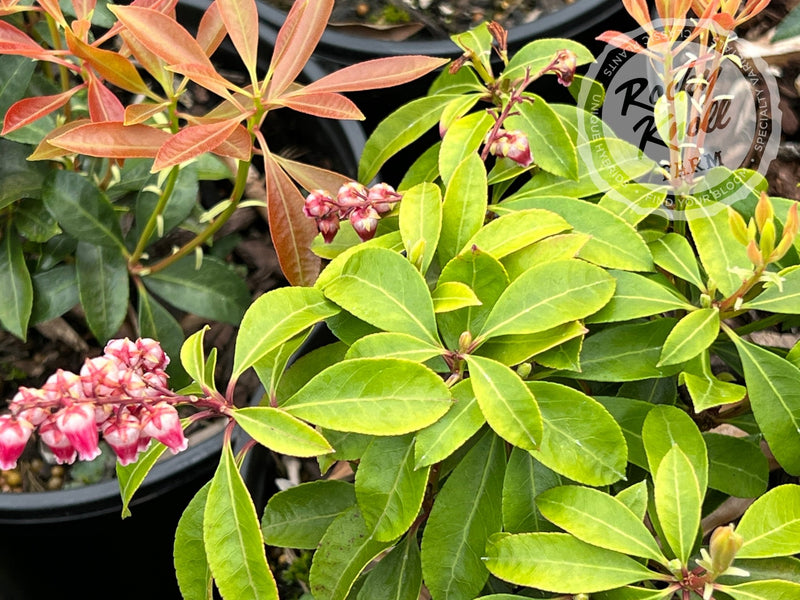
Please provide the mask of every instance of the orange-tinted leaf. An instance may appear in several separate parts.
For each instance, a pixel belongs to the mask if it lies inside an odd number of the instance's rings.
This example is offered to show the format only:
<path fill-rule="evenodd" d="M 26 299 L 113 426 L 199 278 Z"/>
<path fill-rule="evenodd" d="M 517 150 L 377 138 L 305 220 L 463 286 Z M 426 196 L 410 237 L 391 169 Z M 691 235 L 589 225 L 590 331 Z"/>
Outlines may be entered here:
<path fill-rule="evenodd" d="M 306 86 L 307 90 L 334 92 L 357 91 L 390 87 L 406 83 L 426 74 L 447 63 L 446 59 L 414 55 L 381 58 L 366 61 L 349 66 L 329 74 Z"/>
<path fill-rule="evenodd" d="M 88 39 L 88 34 L 91 28 L 91 22 L 86 19 L 76 19 L 71 22 L 70 27 L 75 36 L 85 41 L 89 40 Z"/>
<path fill-rule="evenodd" d="M 134 158 L 150 158 L 155 157 L 159 149 L 170 137 L 170 133 L 143 124 L 124 125 L 120 122 L 98 122 L 83 124 L 73 128 L 49 140 L 50 144 L 75 153 L 91 156 L 115 158 L 119 159 Z"/>
<path fill-rule="evenodd" d="M 72 0 L 72 4 L 76 15 L 78 19 L 85 19 L 94 8 L 96 4 L 96 0 Z"/>
<path fill-rule="evenodd" d="M 159 104 L 149 103 L 133 104 L 125 107 L 124 118 L 124 124 L 127 125 L 142 123 L 156 115 L 161 113 L 168 109 L 170 104 L 169 102 L 157 103 Z"/>
<path fill-rule="evenodd" d="M 124 119 L 124 108 L 122 104 L 115 94 L 110 90 L 95 76 L 89 70 L 88 83 L 88 100 L 90 119 L 95 122 L 117 121 L 122 122 Z"/>
<path fill-rule="evenodd" d="M 136 7 L 150 8 L 169 16 L 174 17 L 175 13 L 175 7 L 177 4 L 177 0 L 135 0 L 129 5 Z M 118 21 L 103 35 L 94 43 L 100 45 L 124 29 L 124 25 Z"/>
<path fill-rule="evenodd" d="M 206 152 L 211 152 L 229 137 L 239 123 L 239 118 L 211 124 L 189 126 L 184 128 L 165 142 L 156 156 L 152 171 L 156 172 L 192 159 Z"/>
<path fill-rule="evenodd" d="M 203 15 L 200 22 L 196 38 L 199 44 L 203 49 L 207 56 L 211 56 L 223 41 L 227 33 L 218 8 L 217 1 L 213 1 Z"/>
<path fill-rule="evenodd" d="M 85 85 L 80 85 L 59 94 L 47 96 L 37 96 L 21 100 L 12 105 L 5 114 L 3 129 L 1 135 L 5 135 L 10 132 L 29 124 L 36 120 L 45 116 L 56 110 L 66 104 L 75 92 L 85 87 Z"/>
<path fill-rule="evenodd" d="M 244 65 L 251 77 L 252 83 L 256 83 L 256 70 L 259 35 L 259 20 L 255 0 L 216 0 L 216 4 L 229 36 L 241 58 Z"/>
<path fill-rule="evenodd" d="M 144 69 L 154 77 L 160 84 L 164 90 L 172 90 L 173 74 L 165 70 L 166 63 L 160 58 L 149 50 L 134 36 L 128 31 L 123 30 L 119 34 L 125 44 L 123 49 L 127 49 Z"/>
<path fill-rule="evenodd" d="M 229 90 L 236 90 L 242 92 L 241 88 L 230 82 L 221 75 L 209 64 L 201 64 L 193 63 L 191 64 L 180 64 L 170 65 L 167 70 L 176 72 L 186 76 L 199 85 L 227 99 L 231 98 Z"/>
<path fill-rule="evenodd" d="M 38 0 L 38 3 L 44 10 L 48 14 L 58 23 L 66 27 L 67 24 L 60 7 L 58 0 Z"/>
<path fill-rule="evenodd" d="M 272 157 L 284 170 L 287 174 L 303 188 L 307 190 L 320 189 L 328 190 L 335 193 L 343 184 L 352 181 L 352 178 L 342 174 L 301 162 L 294 161 L 278 155 L 272 155 Z"/>
<path fill-rule="evenodd" d="M 595 39 L 627 51 L 638 53 L 643 53 L 647 52 L 645 48 L 628 35 L 617 31 L 610 30 L 603 33 Z"/>
<path fill-rule="evenodd" d="M 79 119 L 69 122 L 53 130 L 47 134 L 27 160 L 33 161 L 38 160 L 53 160 L 71 154 L 71 152 L 62 148 L 52 145 L 49 141 L 71 130 L 86 124 L 90 123 L 90 119 Z"/>
<path fill-rule="evenodd" d="M 74 55 L 88 62 L 97 72 L 105 80 L 118 87 L 136 94 L 153 95 L 132 63 L 118 53 L 94 47 L 81 41 L 67 27 L 65 34 L 68 46 Z"/>
<path fill-rule="evenodd" d="M 291 285 L 311 285 L 317 279 L 321 266 L 321 259 L 311 252 L 310 247 L 318 232 L 315 222 L 304 215 L 302 210 L 304 202 L 303 196 L 280 166 L 265 148 L 264 156 L 269 225 L 272 239 L 283 274 Z"/>
<path fill-rule="evenodd" d="M 647 31 L 649 31 L 653 29 L 651 22 L 648 4 L 646 0 L 621 0 L 627 12 L 633 17 L 635 21 Z"/>
<path fill-rule="evenodd" d="M 219 155 L 231 158 L 236 160 L 249 161 L 252 156 L 252 138 L 250 134 L 244 126 L 239 125 L 231 134 L 228 138 L 215 148 L 212 152 Z"/>
<path fill-rule="evenodd" d="M 12 54 L 26 56 L 33 58 L 45 58 L 49 53 L 30 37 L 6 21 L 0 21 L 0 54 Z"/>
<path fill-rule="evenodd" d="M 116 15 L 123 24 L 145 47 L 171 65 L 180 64 L 204 64 L 211 66 L 210 61 L 196 40 L 183 27 L 170 17 L 154 9 L 134 6 L 123 6 L 115 5 L 108 8 Z"/>
<path fill-rule="evenodd" d="M 274 101 L 300 112 L 326 118 L 363 120 L 364 116 L 355 104 L 347 98 L 337 93 L 324 92 L 312 93 L 299 92 L 289 96 L 285 96 Z"/>
<path fill-rule="evenodd" d="M 281 94 L 300 73 L 312 54 L 324 30 L 333 5 L 333 0 L 297 0 L 288 13 L 283 25 L 278 33 L 270 65 L 272 76 L 270 86 L 270 97 L 275 97 Z"/>

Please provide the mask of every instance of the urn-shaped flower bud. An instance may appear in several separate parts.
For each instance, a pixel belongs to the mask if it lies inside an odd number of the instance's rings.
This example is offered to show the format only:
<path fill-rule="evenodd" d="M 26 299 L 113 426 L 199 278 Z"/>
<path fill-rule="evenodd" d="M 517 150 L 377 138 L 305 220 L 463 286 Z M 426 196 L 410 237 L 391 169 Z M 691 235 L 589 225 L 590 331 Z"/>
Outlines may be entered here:
<path fill-rule="evenodd" d="M 140 338 L 136 340 L 135 344 L 139 353 L 139 365 L 144 371 L 149 372 L 157 369 L 162 370 L 168 366 L 170 360 L 162 348 L 159 342 L 153 339 L 147 338 Z"/>
<path fill-rule="evenodd" d="M 524 167 L 529 167 L 533 160 L 527 136 L 522 132 L 517 130 L 511 131 L 500 129 L 494 139 L 490 141 L 489 152 L 496 156 L 506 157 Z"/>
<path fill-rule="evenodd" d="M 174 407 L 165 402 L 160 402 L 150 409 L 141 432 L 147 436 L 154 438 L 168 447 L 175 454 L 186 449 L 189 441 L 185 438 L 177 411 Z"/>
<path fill-rule="evenodd" d="M 115 417 L 105 422 L 102 429 L 104 438 L 117 456 L 119 463 L 124 466 L 135 462 L 138 456 L 142 427 L 139 419 L 123 408 Z"/>
<path fill-rule="evenodd" d="M 101 454 L 98 444 L 99 437 L 95 419 L 94 405 L 90 403 L 82 403 L 67 406 L 61 409 L 55 416 L 57 428 L 65 434 L 70 443 L 78 454 L 81 460 L 92 460 Z"/>
<path fill-rule="evenodd" d="M 362 241 L 366 241 L 374 237 L 378 221 L 380 216 L 376 210 L 370 206 L 357 208 L 351 213 L 349 219 L 352 226 Z"/>
<path fill-rule="evenodd" d="M 10 415 L 0 415 L 0 469 L 8 470 L 14 468 L 18 459 L 19 459 L 34 428 L 32 424 L 23 419 L 18 419 Z"/>
<path fill-rule="evenodd" d="M 135 343 L 127 338 L 109 340 L 104 349 L 104 354 L 116 360 L 122 365 L 129 367 L 136 367 L 139 360 L 140 353 Z"/>
<path fill-rule="evenodd" d="M 335 209 L 335 200 L 327 191 L 318 189 L 309 193 L 305 200 L 303 210 L 305 215 L 310 218 L 321 218 L 325 217 Z"/>
<path fill-rule="evenodd" d="M 548 71 L 557 74 L 558 82 L 565 87 L 569 87 L 572 83 L 577 66 L 577 57 L 575 53 L 569 50 L 561 49 L 556 55 L 553 61 L 549 67 Z"/>
<path fill-rule="evenodd" d="M 712 534 L 709 543 L 709 552 L 711 559 L 714 572 L 719 573 L 725 572 L 732 564 L 738 551 L 740 550 L 744 542 L 744 538 L 735 532 L 733 524 L 722 527 L 717 527 Z"/>
<path fill-rule="evenodd" d="M 43 422 L 38 431 L 41 440 L 50 450 L 53 454 L 58 464 L 70 464 L 74 462 L 77 457 L 77 452 L 68 438 L 59 428 L 53 418 Z"/>
<path fill-rule="evenodd" d="M 328 216 L 317 220 L 317 226 L 319 231 L 322 235 L 325 243 L 331 243 L 339 229 L 340 225 L 338 214 L 332 214 Z"/>
<path fill-rule="evenodd" d="M 391 211 L 394 206 L 400 199 L 401 195 L 396 192 L 393 187 L 385 183 L 379 183 L 369 188 L 368 200 L 374 209 L 381 215 Z"/>
<path fill-rule="evenodd" d="M 368 197 L 368 192 L 366 187 L 360 183 L 353 180 L 342 185 L 337 192 L 337 200 L 340 210 L 340 216 L 344 218 L 350 209 L 364 206 Z"/>

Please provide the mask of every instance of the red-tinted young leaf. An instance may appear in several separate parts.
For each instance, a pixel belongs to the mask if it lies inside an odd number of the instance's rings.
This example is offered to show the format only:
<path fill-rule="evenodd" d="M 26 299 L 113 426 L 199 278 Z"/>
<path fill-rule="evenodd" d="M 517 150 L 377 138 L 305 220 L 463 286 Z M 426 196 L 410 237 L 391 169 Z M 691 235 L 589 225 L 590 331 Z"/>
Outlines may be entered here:
<path fill-rule="evenodd" d="M 407 55 L 374 59 L 355 64 L 336 71 L 317 80 L 306 87 L 307 91 L 345 92 L 384 88 L 406 83 L 426 74 L 447 63 L 446 59 L 415 55 Z"/>
<path fill-rule="evenodd" d="M 96 0 L 72 0 L 72 4 L 76 15 L 78 19 L 85 19 L 89 14 L 94 9 L 96 4 Z"/>
<path fill-rule="evenodd" d="M 283 169 L 287 174 L 303 188 L 307 190 L 322 189 L 334 193 L 345 183 L 352 181 L 352 178 L 333 171 L 325 169 L 301 162 L 294 161 L 278 155 L 272 155 L 272 157 Z"/>
<path fill-rule="evenodd" d="M 327 92 L 309 93 L 302 91 L 275 100 L 275 102 L 300 112 L 326 118 L 364 120 L 364 115 L 353 102 L 340 94 Z"/>
<path fill-rule="evenodd" d="M 90 118 L 93 122 L 124 121 L 124 107 L 120 101 L 113 92 L 103 85 L 102 81 L 88 71 L 88 101 Z"/>
<path fill-rule="evenodd" d="M 48 14 L 58 23 L 66 27 L 67 24 L 60 7 L 58 0 L 38 0 L 38 4 L 42 7 L 44 11 Z"/>
<path fill-rule="evenodd" d="M 225 27 L 220 14 L 218 5 L 215 0 L 209 6 L 203 15 L 200 22 L 196 38 L 199 44 L 203 49 L 207 56 L 211 56 L 222 42 L 227 34 Z"/>
<path fill-rule="evenodd" d="M 0 21 L 0 54 L 12 54 L 47 60 L 53 54 L 45 50 L 36 42 L 30 37 L 9 23 L 4 21 Z"/>
<path fill-rule="evenodd" d="M 124 125 L 131 125 L 145 122 L 152 117 L 165 111 L 169 108 L 170 102 L 164 102 L 157 104 L 149 103 L 135 104 L 129 105 L 125 107 L 124 120 Z"/>
<path fill-rule="evenodd" d="M 70 27 L 75 36 L 85 41 L 88 41 L 88 35 L 91 28 L 91 22 L 86 19 L 76 19 L 71 22 Z"/>
<path fill-rule="evenodd" d="M 175 14 L 175 7 L 177 4 L 177 0 L 135 0 L 129 5 L 136 7 L 150 8 L 157 11 L 174 18 Z M 118 21 L 94 43 L 99 46 L 119 33 L 124 29 L 124 25 Z"/>
<path fill-rule="evenodd" d="M 69 122 L 49 132 L 39 144 L 32 154 L 28 156 L 28 160 L 32 161 L 39 160 L 53 160 L 71 154 L 71 152 L 55 145 L 51 144 L 50 140 L 54 139 L 78 127 L 91 123 L 90 119 L 79 119 Z"/>
<path fill-rule="evenodd" d="M 165 61 L 150 51 L 134 36 L 128 31 L 122 30 L 119 35 L 124 42 L 123 50 L 129 51 L 140 65 L 157 80 L 164 90 L 172 90 L 173 74 L 165 70 L 166 65 Z"/>
<path fill-rule="evenodd" d="M 228 90 L 235 90 L 241 93 L 245 91 L 240 88 L 220 75 L 211 65 L 193 63 L 191 64 L 177 64 L 168 66 L 167 70 L 179 73 L 187 77 L 199 85 L 221 96 L 226 99 L 230 100 L 231 96 Z"/>
<path fill-rule="evenodd" d="M 310 246 L 318 232 L 315 222 L 303 215 L 304 198 L 300 192 L 266 148 L 263 143 L 269 225 L 273 243 L 284 275 L 291 285 L 311 285 L 317 279 L 321 266 L 321 259 L 311 252 Z"/>
<path fill-rule="evenodd" d="M 238 125 L 228 138 L 212 150 L 213 153 L 219 155 L 231 158 L 237 160 L 249 161 L 252 156 L 252 149 L 253 145 L 251 135 L 243 125 Z"/>
<path fill-rule="evenodd" d="M 125 125 L 120 122 L 99 122 L 97 123 L 84 123 L 48 140 L 51 145 L 76 153 L 91 156 L 115 158 L 119 159 L 134 158 L 150 158 L 155 157 L 159 149 L 170 137 L 170 133 L 143 124 Z"/>
<path fill-rule="evenodd" d="M 65 35 L 68 47 L 74 55 L 88 62 L 103 79 L 120 88 L 136 94 L 153 95 L 133 64 L 126 58 L 115 52 L 97 48 L 83 42 L 74 35 L 70 28 L 66 28 Z"/>
<path fill-rule="evenodd" d="M 5 115 L 3 129 L 1 135 L 5 135 L 53 112 L 67 103 L 74 93 L 84 88 L 86 84 L 82 84 L 59 94 L 47 96 L 36 96 L 18 101 L 9 108 Z"/>
<path fill-rule="evenodd" d="M 626 51 L 629 51 L 635 53 L 642 53 L 646 52 L 646 49 L 628 35 L 617 31 L 609 30 L 596 37 L 596 39 Z"/>
<path fill-rule="evenodd" d="M 273 97 L 280 95 L 299 74 L 312 54 L 324 30 L 333 7 L 333 0 L 297 0 L 290 10 L 278 34 L 270 65 L 271 79 L 269 95 Z"/>
<path fill-rule="evenodd" d="M 239 118 L 233 120 L 229 120 L 211 124 L 195 125 L 184 128 L 165 142 L 156 156 L 152 171 L 155 172 L 189 160 L 207 152 L 211 152 L 229 137 L 239 123 Z"/>
<path fill-rule="evenodd" d="M 216 0 L 216 4 L 229 36 L 241 58 L 244 65 L 251 77 L 251 83 L 256 83 L 256 70 L 259 35 L 258 27 L 259 21 L 255 0 Z"/>

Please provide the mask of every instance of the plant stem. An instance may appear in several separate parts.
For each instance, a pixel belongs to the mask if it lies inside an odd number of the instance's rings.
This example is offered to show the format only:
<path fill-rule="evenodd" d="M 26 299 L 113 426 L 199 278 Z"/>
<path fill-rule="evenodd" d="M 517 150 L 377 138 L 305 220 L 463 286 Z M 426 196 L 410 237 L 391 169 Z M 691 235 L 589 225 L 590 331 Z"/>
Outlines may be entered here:
<path fill-rule="evenodd" d="M 170 171 L 157 204 L 150 216 L 140 236 L 135 249 L 129 260 L 129 264 L 132 266 L 138 263 L 157 225 L 158 219 L 163 213 L 174 189 L 180 169 L 179 165 L 174 165 Z"/>

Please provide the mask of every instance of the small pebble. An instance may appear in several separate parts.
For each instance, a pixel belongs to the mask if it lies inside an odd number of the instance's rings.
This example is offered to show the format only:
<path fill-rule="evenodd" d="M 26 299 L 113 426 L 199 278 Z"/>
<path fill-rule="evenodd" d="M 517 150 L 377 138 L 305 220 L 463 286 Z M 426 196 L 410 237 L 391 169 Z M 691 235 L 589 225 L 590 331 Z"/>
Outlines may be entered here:
<path fill-rule="evenodd" d="M 63 478 L 52 476 L 47 482 L 47 489 L 52 491 L 60 489 L 63 485 Z"/>
<path fill-rule="evenodd" d="M 30 466 L 32 470 L 36 473 L 42 472 L 41 471 L 44 465 L 44 462 L 39 458 L 35 458 L 30 461 Z"/>
<path fill-rule="evenodd" d="M 370 6 L 365 2 L 357 4 L 355 11 L 358 16 L 364 18 L 370 11 Z"/>
<path fill-rule="evenodd" d="M 16 470 L 11 470 L 7 471 L 4 471 L 3 474 L 6 484 L 13 488 L 21 486 L 22 482 L 22 478 L 20 473 Z"/>
<path fill-rule="evenodd" d="M 51 467 L 50 472 L 52 477 L 54 477 L 63 478 L 65 471 L 64 467 L 60 465 L 55 465 Z"/>

